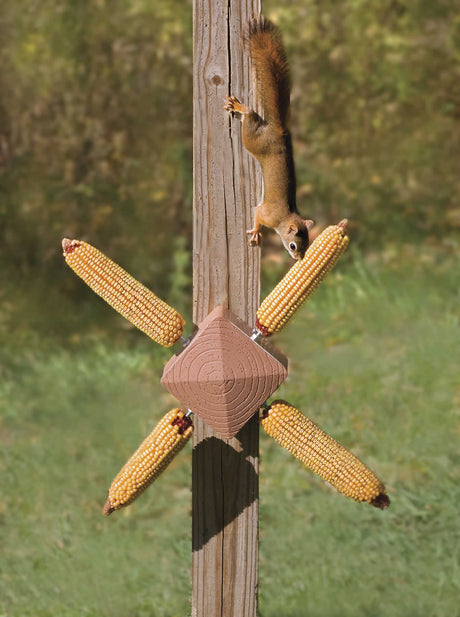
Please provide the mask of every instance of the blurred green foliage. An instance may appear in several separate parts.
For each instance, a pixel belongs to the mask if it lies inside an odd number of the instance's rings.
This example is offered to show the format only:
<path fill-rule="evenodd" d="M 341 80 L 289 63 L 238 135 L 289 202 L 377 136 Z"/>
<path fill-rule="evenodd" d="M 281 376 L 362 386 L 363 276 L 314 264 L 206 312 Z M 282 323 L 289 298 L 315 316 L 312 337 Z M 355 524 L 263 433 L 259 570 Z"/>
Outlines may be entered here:
<path fill-rule="evenodd" d="M 160 292 L 169 285 L 173 262 L 163 257 L 171 255 L 179 235 L 191 241 L 191 150 L 192 140 L 191 83 L 192 76 L 191 3 L 183 0 L 130 1 L 78 0 L 71 2 L 48 0 L 38 3 L 25 1 L 3 3 L 0 20 L 0 153 L 1 157 L 0 232 L 1 256 L 24 276 L 51 273 L 56 282 L 60 263 L 60 239 L 64 236 L 84 238 L 101 247 L 143 280 L 155 279 Z"/>
<path fill-rule="evenodd" d="M 434 3 L 423 0 L 350 0 L 342 2 L 331 0 L 295 0 L 291 2 L 268 2 L 269 13 L 280 25 L 285 35 L 293 75 L 293 104 L 292 117 L 297 156 L 296 160 L 301 194 L 310 213 L 317 218 L 349 216 L 361 231 L 361 243 L 386 242 L 395 236 L 418 240 L 427 235 L 445 233 L 460 226 L 460 205 L 457 198 L 460 188 L 460 16 L 454 3 L 443 1 Z"/>
<path fill-rule="evenodd" d="M 62 235 L 84 238 L 97 245 L 148 284 L 154 280 L 156 290 L 166 296 L 173 285 L 175 297 L 190 290 L 190 267 L 184 269 L 183 256 L 191 247 L 192 143 L 192 0 L 94 0 L 19 2 L 2 3 L 0 24 L 0 259 L 21 276 L 49 276 L 55 282 L 64 280 L 59 245 Z M 354 239 L 363 246 L 384 245 L 395 238 L 409 238 L 415 242 L 460 228 L 459 182 L 460 154 L 460 17 L 454 3 L 400 0 L 321 0 L 269 0 L 263 10 L 282 27 L 292 70 L 292 121 L 298 178 L 300 209 L 322 223 L 346 216 L 352 218 Z M 76 294 L 82 288 L 72 279 L 67 291 Z M 172 283 L 179 269 L 184 280 Z"/>
<path fill-rule="evenodd" d="M 187 614 L 190 594 L 190 448 L 147 496 L 112 520 L 99 515 L 106 487 L 122 462 L 172 402 L 159 385 L 159 374 L 171 351 L 156 346 L 105 305 L 66 268 L 59 250 L 63 235 L 91 241 L 185 313 L 190 323 L 192 184 L 192 0 L 44 0 L 1 2 L 0 31 L 0 470 L 5 487 L 0 498 L 0 613 L 13 617 L 29 615 L 166 616 Z M 291 360 L 292 376 L 279 394 L 291 400 L 381 473 L 393 498 L 392 508 L 383 514 L 341 499 L 262 436 L 261 509 L 261 615 L 329 615 L 457 615 L 460 578 L 458 563 L 459 452 L 454 436 L 459 433 L 458 241 L 454 236 L 460 228 L 460 15 L 451 1 L 269 0 L 263 10 L 282 27 L 292 70 L 292 122 L 301 209 L 321 222 L 351 217 L 353 247 L 323 290 L 278 341 Z M 286 254 L 263 270 L 267 289 L 285 272 Z"/>

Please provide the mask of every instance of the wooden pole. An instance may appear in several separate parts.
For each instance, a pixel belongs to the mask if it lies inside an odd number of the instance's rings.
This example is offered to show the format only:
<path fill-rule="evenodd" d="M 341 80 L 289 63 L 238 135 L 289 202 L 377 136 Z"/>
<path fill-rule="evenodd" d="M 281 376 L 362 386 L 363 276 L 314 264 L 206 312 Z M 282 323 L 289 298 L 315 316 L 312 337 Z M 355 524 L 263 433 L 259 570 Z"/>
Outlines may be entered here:
<path fill-rule="evenodd" d="M 248 58 L 242 55 L 241 38 L 242 29 L 248 18 L 261 10 L 258 0 L 194 0 L 194 241 L 193 258 L 194 280 L 194 321 L 197 325 L 217 306 L 224 305 L 249 324 L 253 324 L 259 298 L 259 250 L 247 246 L 246 230 L 251 228 L 252 208 L 256 205 L 260 180 L 253 159 L 242 149 L 241 128 L 223 109 L 225 95 L 232 93 L 248 100 L 251 82 Z M 259 428 L 256 416 L 231 440 L 222 440 L 195 415 L 193 462 L 193 566 L 192 617 L 257 617 L 258 522 L 258 472 Z"/>

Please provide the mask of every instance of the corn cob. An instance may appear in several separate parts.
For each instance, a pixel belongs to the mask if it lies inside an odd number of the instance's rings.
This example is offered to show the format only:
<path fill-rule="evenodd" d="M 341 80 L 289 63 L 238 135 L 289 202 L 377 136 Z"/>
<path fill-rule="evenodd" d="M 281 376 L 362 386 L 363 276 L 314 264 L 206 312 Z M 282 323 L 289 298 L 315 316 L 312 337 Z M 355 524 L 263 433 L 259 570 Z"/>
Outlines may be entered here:
<path fill-rule="evenodd" d="M 68 264 L 94 291 L 123 316 L 155 341 L 166 347 L 173 345 L 181 337 L 185 322 L 183 318 L 177 311 L 161 300 L 157 296 L 96 248 L 82 241 L 65 239 L 62 242 L 64 256 Z"/>
<path fill-rule="evenodd" d="M 358 459 L 294 407 L 284 401 L 275 401 L 264 412 L 261 419 L 261 423 L 265 431 L 292 454 L 323 479 L 328 482 L 339 491 L 359 502 L 364 501 L 382 509 L 387 508 L 390 502 L 384 486 L 376 476 Z"/>
<path fill-rule="evenodd" d="M 335 264 L 348 245 L 349 239 L 345 234 L 347 220 L 345 219 L 338 224 L 330 226 L 323 231 L 312 243 L 303 258 L 295 263 L 285 276 L 265 299 L 260 306 L 257 312 L 256 329 L 264 335 L 269 335 L 280 330 L 290 319 L 297 310 L 307 299 L 318 286 Z"/>
<path fill-rule="evenodd" d="M 131 503 L 166 469 L 172 460 L 186 444 L 192 434 L 193 428 L 191 419 L 177 408 L 169 411 L 159 422 L 149 436 L 145 439 L 123 467 L 113 481 L 109 490 L 108 498 L 103 508 L 103 513 L 108 516 L 113 512 Z"/>

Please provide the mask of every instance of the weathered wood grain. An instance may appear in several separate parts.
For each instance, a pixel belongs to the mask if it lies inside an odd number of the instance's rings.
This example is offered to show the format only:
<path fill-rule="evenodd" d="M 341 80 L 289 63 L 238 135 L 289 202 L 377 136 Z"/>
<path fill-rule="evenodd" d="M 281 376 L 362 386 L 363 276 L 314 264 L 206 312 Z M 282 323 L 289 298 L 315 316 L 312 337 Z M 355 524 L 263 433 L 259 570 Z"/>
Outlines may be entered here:
<path fill-rule="evenodd" d="M 257 0 L 228 1 L 214 0 L 195 0 L 194 9 L 194 242 L 193 257 L 194 279 L 194 320 L 198 325 L 216 306 L 225 305 L 249 324 L 253 324 L 259 299 L 259 250 L 247 246 L 246 230 L 251 228 L 252 210 L 260 193 L 260 179 L 253 160 L 242 148 L 239 121 L 230 118 L 223 108 L 225 96 L 230 93 L 248 99 L 251 81 L 248 59 L 242 55 L 241 31 L 248 18 L 261 10 Z M 254 417 L 234 438 L 224 441 L 195 416 L 193 467 L 193 578 L 192 617 L 257 617 L 258 519 L 258 421 Z"/>

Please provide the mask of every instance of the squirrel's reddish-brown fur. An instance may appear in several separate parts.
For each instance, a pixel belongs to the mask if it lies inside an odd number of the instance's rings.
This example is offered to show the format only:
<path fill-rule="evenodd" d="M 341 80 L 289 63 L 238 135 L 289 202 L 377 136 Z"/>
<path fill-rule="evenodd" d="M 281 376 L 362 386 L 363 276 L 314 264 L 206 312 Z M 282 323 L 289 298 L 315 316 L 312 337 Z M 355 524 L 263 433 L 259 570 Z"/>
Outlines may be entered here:
<path fill-rule="evenodd" d="M 288 252 L 296 259 L 302 258 L 309 244 L 309 231 L 314 221 L 303 219 L 298 213 L 296 203 L 296 191 L 295 172 L 290 134 L 286 125 L 289 112 L 290 96 L 290 88 L 288 64 L 279 29 L 272 22 L 259 15 L 248 22 L 244 35 L 244 44 L 250 56 L 256 84 L 256 97 L 263 110 L 263 118 L 253 110 L 242 104 L 233 96 L 228 96 L 225 107 L 227 111 L 242 114 L 242 135 L 244 147 L 259 161 L 262 168 L 264 187 L 263 201 L 255 208 L 253 229 L 248 231 L 251 235 L 250 242 L 258 244 L 261 226 L 273 228 L 280 236 Z"/>

